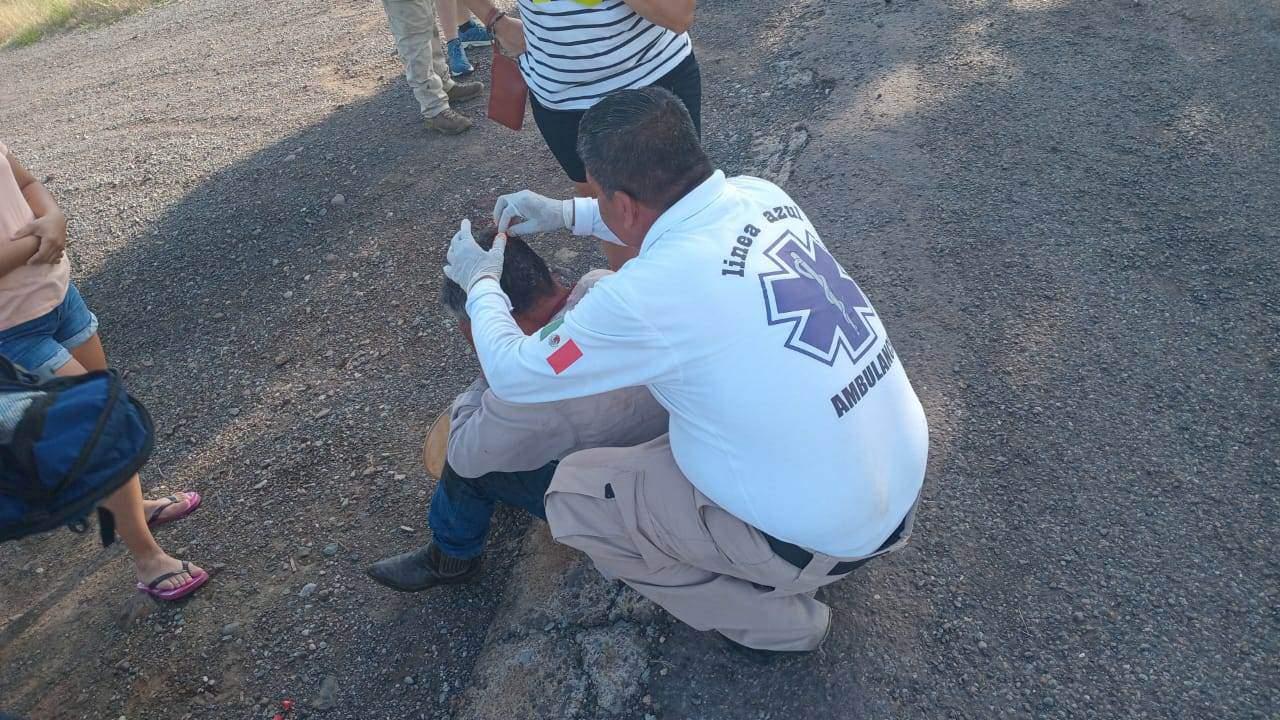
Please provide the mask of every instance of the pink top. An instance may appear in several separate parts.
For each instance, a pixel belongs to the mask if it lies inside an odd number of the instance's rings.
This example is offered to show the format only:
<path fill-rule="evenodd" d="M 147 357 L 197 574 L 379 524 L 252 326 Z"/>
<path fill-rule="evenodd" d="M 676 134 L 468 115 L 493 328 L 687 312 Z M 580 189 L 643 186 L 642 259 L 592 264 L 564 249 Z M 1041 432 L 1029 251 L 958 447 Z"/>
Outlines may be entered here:
<path fill-rule="evenodd" d="M 66 294 L 70 280 L 70 266 L 66 253 L 57 264 L 26 265 L 0 276 L 0 331 L 7 329 L 42 316 L 60 305 Z M 8 148 L 0 141 L 0 242 L 7 242 L 13 239 L 18 229 L 35 219 L 34 214 L 20 190 L 8 159 Z"/>

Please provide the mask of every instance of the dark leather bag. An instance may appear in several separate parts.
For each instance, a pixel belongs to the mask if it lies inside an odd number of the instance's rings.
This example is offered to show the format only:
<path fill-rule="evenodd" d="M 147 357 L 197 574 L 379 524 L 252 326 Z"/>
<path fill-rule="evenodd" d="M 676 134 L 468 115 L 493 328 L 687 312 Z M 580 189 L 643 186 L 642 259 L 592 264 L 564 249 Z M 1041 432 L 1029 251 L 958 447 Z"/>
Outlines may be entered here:
<path fill-rule="evenodd" d="M 492 84 L 488 108 L 488 118 L 517 131 L 522 128 L 528 96 L 528 89 L 516 61 L 502 53 L 494 35 L 491 77 Z"/>

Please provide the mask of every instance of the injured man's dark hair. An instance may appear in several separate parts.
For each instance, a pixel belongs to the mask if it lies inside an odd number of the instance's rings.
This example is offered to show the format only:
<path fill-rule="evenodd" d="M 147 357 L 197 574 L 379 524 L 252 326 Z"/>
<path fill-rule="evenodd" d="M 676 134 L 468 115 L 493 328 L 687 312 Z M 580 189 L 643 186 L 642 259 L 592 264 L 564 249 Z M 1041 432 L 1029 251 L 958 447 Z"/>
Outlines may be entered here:
<path fill-rule="evenodd" d="M 556 285 L 549 268 L 543 259 L 519 237 L 509 235 L 504 256 L 503 271 L 500 283 L 501 287 L 511 302 L 513 314 L 520 315 L 536 305 L 539 300 L 555 292 Z M 440 296 L 441 304 L 458 320 L 467 319 L 466 306 L 466 293 L 456 282 L 444 277 Z M 476 241 L 485 250 L 490 249 L 497 234 L 496 229 L 488 229 L 477 234 Z"/>

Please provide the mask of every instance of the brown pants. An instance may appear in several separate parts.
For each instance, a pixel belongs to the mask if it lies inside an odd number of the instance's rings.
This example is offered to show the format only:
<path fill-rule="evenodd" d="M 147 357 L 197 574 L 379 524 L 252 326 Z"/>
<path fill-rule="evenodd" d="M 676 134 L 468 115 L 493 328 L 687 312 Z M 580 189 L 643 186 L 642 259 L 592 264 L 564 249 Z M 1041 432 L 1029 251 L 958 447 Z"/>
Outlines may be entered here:
<path fill-rule="evenodd" d="M 601 448 L 577 452 L 560 463 L 544 501 L 553 538 L 586 553 L 605 577 L 619 579 L 697 630 L 715 630 L 744 646 L 772 650 L 803 651 L 815 649 L 824 639 L 832 622 L 830 608 L 813 597 L 818 588 L 842 578 L 826 574 L 840 559 L 817 553 L 803 571 L 775 554 L 761 533 L 715 504 L 691 485 L 674 462 L 667 434 L 633 448 Z M 911 517 L 899 541 L 883 553 L 902 546 L 910 532 Z"/>

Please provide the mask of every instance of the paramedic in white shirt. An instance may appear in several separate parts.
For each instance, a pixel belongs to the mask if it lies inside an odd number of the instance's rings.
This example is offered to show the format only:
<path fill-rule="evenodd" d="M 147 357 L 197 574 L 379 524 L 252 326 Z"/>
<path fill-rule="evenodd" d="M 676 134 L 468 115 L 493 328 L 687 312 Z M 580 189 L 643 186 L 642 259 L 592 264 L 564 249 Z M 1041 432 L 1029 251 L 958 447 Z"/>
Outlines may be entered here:
<path fill-rule="evenodd" d="M 446 274 L 468 290 L 467 309 L 480 362 L 494 394 L 510 402 L 547 402 L 645 384 L 670 414 L 670 433 L 636 447 L 583 450 L 561 461 L 544 501 L 554 538 L 587 553 L 604 576 L 622 580 L 696 629 L 715 630 L 740 645 L 761 650 L 806 652 L 819 646 L 830 630 L 831 611 L 813 593 L 869 559 L 901 546 L 909 536 L 925 472 L 928 440 L 925 416 L 885 327 L 867 297 L 829 252 L 808 218 L 783 190 L 759 178 L 726 176 L 712 168 L 683 105 L 665 89 L 648 88 L 612 94 L 585 113 L 578 146 L 598 199 L 552 200 L 527 191 L 500 198 L 494 212 L 500 227 L 524 234 L 568 228 L 637 249 L 639 254 L 550 327 L 527 337 L 515 323 L 500 285 L 503 244 L 487 252 L 473 241 L 467 220 L 450 245 Z"/>

